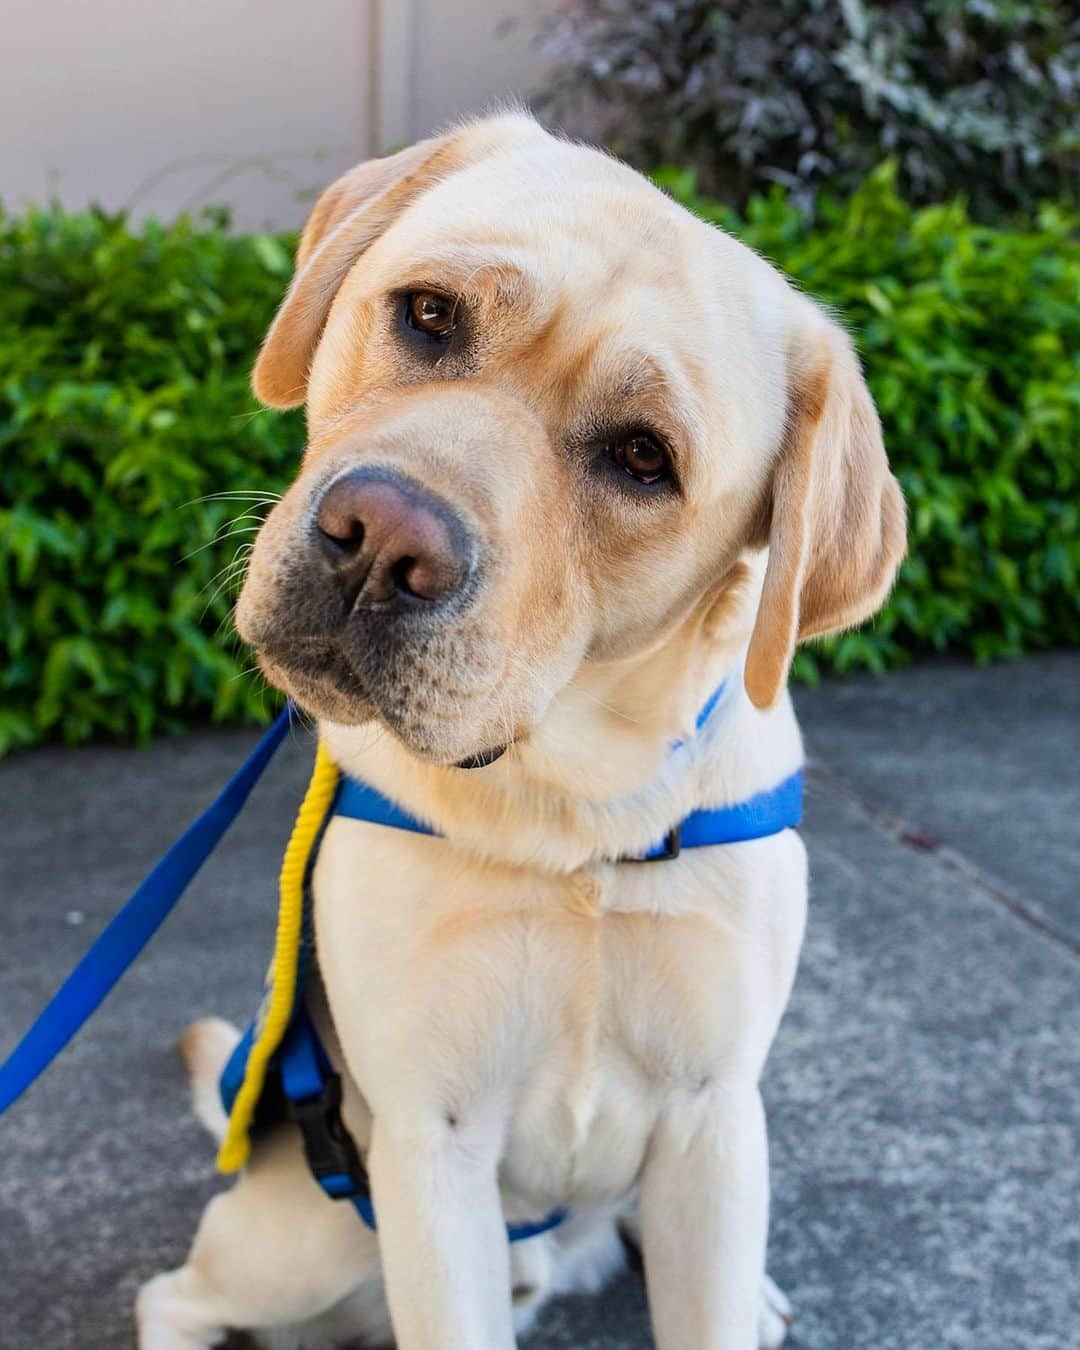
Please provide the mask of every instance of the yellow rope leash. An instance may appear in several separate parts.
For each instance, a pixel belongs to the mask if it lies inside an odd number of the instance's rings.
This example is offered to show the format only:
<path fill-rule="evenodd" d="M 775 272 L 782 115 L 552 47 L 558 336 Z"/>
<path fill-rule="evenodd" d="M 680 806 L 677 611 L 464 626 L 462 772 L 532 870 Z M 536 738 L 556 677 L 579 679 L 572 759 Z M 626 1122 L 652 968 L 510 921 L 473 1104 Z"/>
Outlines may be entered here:
<path fill-rule="evenodd" d="M 250 1152 L 250 1131 L 270 1060 L 282 1040 L 293 1011 L 302 932 L 304 904 L 304 884 L 311 856 L 337 787 L 339 771 L 320 742 L 317 748 L 313 771 L 284 854 L 279 879 L 279 911 L 268 996 L 260 1013 L 258 1032 L 247 1061 L 244 1078 L 231 1109 L 227 1131 L 218 1153 L 217 1166 L 223 1173 L 237 1172 L 246 1162 Z"/>

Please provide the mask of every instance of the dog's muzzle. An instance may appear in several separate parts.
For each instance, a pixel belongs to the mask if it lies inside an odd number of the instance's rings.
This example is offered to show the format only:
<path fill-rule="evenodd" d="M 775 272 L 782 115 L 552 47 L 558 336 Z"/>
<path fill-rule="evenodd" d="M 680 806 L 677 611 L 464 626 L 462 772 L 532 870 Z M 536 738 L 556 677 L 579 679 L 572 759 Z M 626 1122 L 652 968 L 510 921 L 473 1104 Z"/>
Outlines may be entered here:
<path fill-rule="evenodd" d="M 302 507 L 263 527 L 273 531 L 261 556 L 257 542 L 252 575 L 237 610 L 239 634 L 255 648 L 267 677 L 313 715 L 350 726 L 377 719 L 420 755 L 442 763 L 479 767 L 496 759 L 508 740 L 492 686 L 491 666 L 501 658 L 492 615 L 484 603 L 498 555 L 466 511 L 403 471 L 389 465 L 346 466 L 313 488 Z"/>

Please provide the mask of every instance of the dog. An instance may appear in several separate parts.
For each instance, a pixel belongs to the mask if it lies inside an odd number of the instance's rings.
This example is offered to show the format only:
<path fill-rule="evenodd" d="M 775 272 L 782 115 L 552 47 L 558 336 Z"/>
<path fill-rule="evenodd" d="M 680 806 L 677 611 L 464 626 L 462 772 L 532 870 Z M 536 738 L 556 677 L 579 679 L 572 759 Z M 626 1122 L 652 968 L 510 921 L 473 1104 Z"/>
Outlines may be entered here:
<path fill-rule="evenodd" d="M 764 1270 L 768 1203 L 766 1132 L 758 1081 L 793 982 L 808 903 L 805 849 L 794 829 L 645 866 L 630 862 L 697 806 L 747 799 L 801 767 L 801 741 L 785 682 L 796 643 L 859 623 L 882 605 L 905 549 L 905 510 L 852 344 L 838 323 L 747 247 L 693 217 L 633 170 L 601 151 L 552 136 L 524 112 L 502 112 L 350 171 L 322 195 L 303 230 L 294 278 L 253 368 L 254 393 L 272 409 L 306 404 L 308 441 L 298 476 L 261 525 L 237 608 L 237 625 L 271 682 L 312 715 L 332 761 L 435 827 L 429 837 L 337 816 L 325 830 L 312 880 L 319 974 L 309 999 L 344 1084 L 344 1117 L 370 1172 L 379 1232 L 318 1192 L 291 1123 L 262 1136 L 236 1185 L 209 1204 L 185 1265 L 142 1286 L 136 1308 L 141 1350 L 195 1350 L 243 1327 L 276 1344 L 396 1343 L 400 1350 L 495 1350 L 513 1345 L 552 1294 L 601 1288 L 623 1261 L 622 1230 L 640 1242 L 655 1340 L 661 1350 L 738 1350 L 781 1343 L 789 1310 Z M 214 1085 L 238 1033 L 207 1019 L 184 1038 L 199 1116 L 219 1136 L 226 1126 Z M 509 1247 L 505 1223 L 568 1208 L 562 1227 Z M 722 684 L 721 704 L 698 729 L 697 713 Z"/>

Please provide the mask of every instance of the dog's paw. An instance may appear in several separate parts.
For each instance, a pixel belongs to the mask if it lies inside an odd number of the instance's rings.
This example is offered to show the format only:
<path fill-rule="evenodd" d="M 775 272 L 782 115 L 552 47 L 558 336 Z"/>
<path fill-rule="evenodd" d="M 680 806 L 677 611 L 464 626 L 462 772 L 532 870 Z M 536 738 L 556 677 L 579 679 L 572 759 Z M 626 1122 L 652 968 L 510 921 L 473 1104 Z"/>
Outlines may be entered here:
<path fill-rule="evenodd" d="M 758 1344 L 761 1350 L 777 1350 L 783 1343 L 793 1319 L 791 1306 L 787 1298 L 767 1274 L 763 1278 L 759 1302 L 758 1323 Z"/>

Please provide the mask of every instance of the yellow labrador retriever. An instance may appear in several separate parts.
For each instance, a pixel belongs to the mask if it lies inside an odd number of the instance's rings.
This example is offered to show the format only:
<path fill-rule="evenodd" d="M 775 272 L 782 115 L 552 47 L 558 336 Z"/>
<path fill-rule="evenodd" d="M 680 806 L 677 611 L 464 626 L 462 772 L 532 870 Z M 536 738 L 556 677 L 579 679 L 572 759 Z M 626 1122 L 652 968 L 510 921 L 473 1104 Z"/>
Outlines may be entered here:
<path fill-rule="evenodd" d="M 598 1288 L 619 1264 L 618 1223 L 638 1230 L 657 1345 L 663 1350 L 741 1350 L 782 1340 L 786 1308 L 764 1272 L 768 1200 L 766 1134 L 758 1080 L 793 982 L 808 891 L 804 848 L 794 829 L 645 866 L 629 863 L 696 807 L 743 800 L 791 775 L 803 756 L 785 679 L 796 642 L 859 622 L 882 604 L 905 546 L 904 509 L 856 358 L 842 329 L 749 249 L 697 220 L 609 155 L 555 138 L 518 113 L 490 117 L 348 173 L 321 197 L 303 233 L 295 278 L 254 367 L 254 390 L 272 408 L 306 403 L 310 438 L 298 478 L 260 529 L 237 619 L 270 679 L 313 715 L 332 760 L 438 830 L 432 837 L 336 816 L 325 833 L 314 876 L 314 917 L 325 1006 L 315 1008 L 345 1079 L 344 1118 L 367 1161 L 378 1215 L 378 1237 L 311 1181 L 293 1125 L 265 1136 L 235 1187 L 210 1203 L 185 1266 L 144 1286 L 137 1307 L 141 1350 L 194 1350 L 241 1326 L 309 1348 L 348 1335 L 409 1350 L 501 1350 L 553 1292 Z M 235 1036 L 211 1020 L 186 1037 L 201 1116 L 220 1130 L 213 1083 Z M 509 1247 L 504 1225 L 566 1206 L 572 1216 L 561 1228 Z M 699 731 L 697 711 L 726 678 L 720 704 Z"/>

